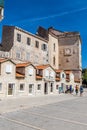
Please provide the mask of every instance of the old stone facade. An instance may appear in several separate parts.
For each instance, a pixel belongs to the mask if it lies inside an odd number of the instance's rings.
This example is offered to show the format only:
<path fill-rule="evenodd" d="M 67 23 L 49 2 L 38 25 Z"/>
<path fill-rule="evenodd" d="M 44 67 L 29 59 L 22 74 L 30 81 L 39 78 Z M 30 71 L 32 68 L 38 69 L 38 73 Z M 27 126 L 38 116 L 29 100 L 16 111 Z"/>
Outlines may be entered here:
<path fill-rule="evenodd" d="M 27 96 L 40 96 L 48 94 L 48 95 L 52 94 L 56 94 L 61 93 L 66 91 L 67 87 L 69 87 L 71 84 L 73 89 L 74 89 L 76 85 L 80 86 L 80 81 L 76 81 L 72 72 L 73 71 L 56 70 L 52 68 L 53 67 L 48 64 L 49 65 L 41 65 L 35 66 L 29 62 L 15 64 L 12 60 L 3 58 L 1 58 L 0 61 L 0 99 L 5 98 Z M 60 89 L 61 87 L 61 91 L 60 93 Z"/>
<path fill-rule="evenodd" d="M 14 60 L 25 61 L 30 61 L 34 64 L 36 65 L 39 64 L 48 64 L 48 45 L 47 43 L 48 41 L 36 35 L 34 35 L 23 30 L 16 27 L 6 26 L 5 25 L 3 29 L 2 42 L 2 49 L 0 49 L 4 52 L 9 52 L 8 57 L 14 59 Z"/>
<path fill-rule="evenodd" d="M 74 75 L 76 80 L 80 80 L 81 83 L 81 71 L 82 67 L 81 62 L 81 41 L 80 34 L 77 32 L 63 32 L 56 30 L 53 28 L 52 27 L 47 30 L 41 27 L 39 27 L 37 32 L 36 35 L 32 34 L 17 27 L 13 26 L 5 26 L 3 27 L 2 40 L 2 44 L 0 48 L 0 57 L 6 57 L 14 60 L 16 64 L 17 63 L 30 61 L 33 65 L 39 65 L 43 64 L 44 65 L 49 64 L 55 69 L 61 69 L 67 71 L 72 71 Z"/>

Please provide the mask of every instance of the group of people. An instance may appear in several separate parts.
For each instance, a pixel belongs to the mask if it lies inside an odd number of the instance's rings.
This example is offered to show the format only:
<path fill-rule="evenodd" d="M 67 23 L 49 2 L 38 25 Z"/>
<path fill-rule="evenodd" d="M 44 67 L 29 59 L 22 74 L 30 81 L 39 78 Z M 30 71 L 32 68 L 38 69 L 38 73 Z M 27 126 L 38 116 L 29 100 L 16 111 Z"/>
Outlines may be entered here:
<path fill-rule="evenodd" d="M 80 96 L 84 95 L 83 94 L 83 88 L 82 84 L 79 88 L 77 84 L 75 87 L 75 92 L 77 96 L 80 91 Z M 65 93 L 72 93 L 74 90 L 72 86 L 71 84 L 68 89 L 67 87 Z"/>
<path fill-rule="evenodd" d="M 78 92 L 80 92 L 80 96 L 82 96 L 83 92 L 83 86 L 81 84 L 80 89 L 76 84 L 75 91 L 77 96 Z"/>

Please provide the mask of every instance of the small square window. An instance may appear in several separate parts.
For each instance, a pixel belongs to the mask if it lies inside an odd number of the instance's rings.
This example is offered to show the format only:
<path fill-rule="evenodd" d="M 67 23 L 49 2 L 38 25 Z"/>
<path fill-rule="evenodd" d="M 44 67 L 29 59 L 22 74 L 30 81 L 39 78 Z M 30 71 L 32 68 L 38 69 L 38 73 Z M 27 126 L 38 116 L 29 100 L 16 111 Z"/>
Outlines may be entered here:
<path fill-rule="evenodd" d="M 17 33 L 17 41 L 20 42 L 21 42 L 21 34 Z"/>

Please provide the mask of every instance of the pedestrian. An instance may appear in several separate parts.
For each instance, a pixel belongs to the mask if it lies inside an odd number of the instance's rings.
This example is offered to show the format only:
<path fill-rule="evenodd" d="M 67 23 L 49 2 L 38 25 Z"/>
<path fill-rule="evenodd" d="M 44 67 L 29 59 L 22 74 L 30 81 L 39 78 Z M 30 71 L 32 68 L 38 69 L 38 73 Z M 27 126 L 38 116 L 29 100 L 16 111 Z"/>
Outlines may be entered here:
<path fill-rule="evenodd" d="M 77 84 L 75 88 L 76 96 L 78 93 L 78 89 L 79 89 Z"/>
<path fill-rule="evenodd" d="M 70 85 L 70 95 L 72 92 L 72 85 Z"/>
<path fill-rule="evenodd" d="M 59 95 L 61 92 L 61 86 L 59 86 Z"/>
<path fill-rule="evenodd" d="M 83 92 L 83 86 L 81 84 L 80 89 L 80 96 L 82 96 Z"/>

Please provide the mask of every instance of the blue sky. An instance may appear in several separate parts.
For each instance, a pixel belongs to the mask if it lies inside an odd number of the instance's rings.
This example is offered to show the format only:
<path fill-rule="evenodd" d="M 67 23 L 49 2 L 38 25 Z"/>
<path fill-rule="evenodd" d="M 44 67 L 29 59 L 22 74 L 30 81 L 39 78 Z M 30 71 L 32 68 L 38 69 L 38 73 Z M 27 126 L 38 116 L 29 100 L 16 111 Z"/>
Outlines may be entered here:
<path fill-rule="evenodd" d="M 86 57 L 87 49 L 87 0 L 41 0 L 5 0 L 5 10 L 4 14 L 5 16 L 3 21 L 1 22 L 0 23 L 0 40 L 1 38 L 1 29 L 3 25 L 12 25 L 20 27 L 32 33 L 35 33 L 38 27 L 38 26 L 42 26 L 46 28 L 52 26 L 57 29 L 63 31 L 79 31 L 81 35 L 82 43 L 82 64 L 83 68 L 87 67 L 87 55 Z"/>

